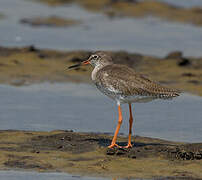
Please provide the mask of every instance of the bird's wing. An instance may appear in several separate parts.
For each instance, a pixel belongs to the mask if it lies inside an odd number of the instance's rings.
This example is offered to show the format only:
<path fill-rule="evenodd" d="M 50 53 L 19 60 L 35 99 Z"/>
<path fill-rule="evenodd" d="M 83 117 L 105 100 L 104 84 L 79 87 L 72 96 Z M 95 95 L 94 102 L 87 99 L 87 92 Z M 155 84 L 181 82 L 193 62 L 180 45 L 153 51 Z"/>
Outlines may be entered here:
<path fill-rule="evenodd" d="M 178 95 L 179 92 L 173 89 L 165 87 L 159 84 L 136 72 L 131 68 L 128 67 L 124 65 L 117 65 L 113 64 L 115 65 L 109 65 L 103 68 L 99 71 L 98 71 L 96 75 L 97 83 L 100 83 L 103 87 L 113 90 L 111 91 L 115 91 L 118 93 L 130 96 L 138 95 L 147 96 L 154 96 L 162 98 L 166 98 L 178 96 L 179 94 Z"/>

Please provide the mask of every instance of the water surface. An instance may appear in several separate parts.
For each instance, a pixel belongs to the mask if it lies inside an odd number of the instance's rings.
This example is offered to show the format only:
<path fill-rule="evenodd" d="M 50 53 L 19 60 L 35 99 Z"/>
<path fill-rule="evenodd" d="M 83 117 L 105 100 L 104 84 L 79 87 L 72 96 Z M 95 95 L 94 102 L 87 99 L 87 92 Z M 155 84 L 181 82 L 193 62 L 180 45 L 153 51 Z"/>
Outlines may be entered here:
<path fill-rule="evenodd" d="M 116 103 L 100 93 L 94 86 L 86 84 L 74 84 L 70 83 L 62 84 L 53 84 L 46 83 L 27 86 L 16 87 L 5 85 L 0 85 L 0 130 L 11 129 L 24 130 L 45 131 L 56 130 L 54 129 L 70 130 L 86 132 L 106 132 L 113 133 L 116 127 L 118 116 Z M 201 109 L 202 105 L 202 98 L 200 97 L 188 94 L 182 94 L 181 96 L 171 101 L 156 100 L 152 102 L 148 103 L 133 104 L 133 108 L 135 120 L 133 128 L 136 135 L 146 136 L 160 138 L 177 141 L 196 142 L 201 142 L 202 136 L 202 113 Z M 120 132 L 127 134 L 128 132 L 128 105 L 123 105 L 123 114 L 124 120 Z"/>
<path fill-rule="evenodd" d="M 181 7 L 187 8 L 198 7 L 202 7 L 202 1 L 200 0 L 159 0 L 157 1 L 164 2 L 174 5 Z"/>
<path fill-rule="evenodd" d="M 78 6 L 72 5 L 61 7 L 50 7 L 43 4 L 22 0 L 0 0 L 0 11 L 6 15 L 6 18 L 0 21 L 0 45 L 3 46 L 20 46 L 19 47 L 33 44 L 41 48 L 47 48 L 63 50 L 76 50 L 80 49 L 91 50 L 98 50 L 102 49 L 109 50 L 124 50 L 132 52 L 136 52 L 160 56 L 164 56 L 171 51 L 178 50 L 183 51 L 186 56 L 202 56 L 202 28 L 186 24 L 168 22 L 152 17 L 148 17 L 139 19 L 133 18 L 116 18 L 111 20 L 104 15 L 97 13 L 93 13 L 86 11 Z M 48 16 L 51 15 L 55 15 L 68 18 L 78 19 L 83 21 L 82 25 L 65 28 L 58 28 L 40 27 L 36 28 L 25 25 L 19 23 L 20 19 L 39 16 Z M 167 0 L 176 4 L 201 5 L 201 1 L 196 1 L 183 0 L 183 4 L 181 1 Z"/>
<path fill-rule="evenodd" d="M 85 177 L 75 175 L 71 175 L 66 173 L 40 173 L 32 172 L 14 171 L 0 171 L 0 179 L 9 180 L 28 180 L 26 179 L 33 180 L 39 179 L 42 180 L 112 180 L 108 178 Z M 120 180 L 122 179 L 118 179 L 116 180 Z"/>

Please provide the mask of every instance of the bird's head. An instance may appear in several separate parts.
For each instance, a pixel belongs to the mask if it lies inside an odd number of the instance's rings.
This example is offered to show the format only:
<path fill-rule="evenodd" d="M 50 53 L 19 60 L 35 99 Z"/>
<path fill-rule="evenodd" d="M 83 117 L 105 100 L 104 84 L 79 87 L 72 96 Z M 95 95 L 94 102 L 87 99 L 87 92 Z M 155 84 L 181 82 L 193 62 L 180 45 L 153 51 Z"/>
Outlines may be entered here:
<path fill-rule="evenodd" d="M 81 62 L 81 63 L 68 67 L 70 69 L 77 67 L 81 65 L 87 65 L 89 64 L 93 66 L 93 67 L 100 66 L 105 66 L 113 63 L 111 56 L 104 52 L 100 51 L 99 51 L 97 52 L 96 52 L 91 55 L 90 56 L 87 60 Z"/>

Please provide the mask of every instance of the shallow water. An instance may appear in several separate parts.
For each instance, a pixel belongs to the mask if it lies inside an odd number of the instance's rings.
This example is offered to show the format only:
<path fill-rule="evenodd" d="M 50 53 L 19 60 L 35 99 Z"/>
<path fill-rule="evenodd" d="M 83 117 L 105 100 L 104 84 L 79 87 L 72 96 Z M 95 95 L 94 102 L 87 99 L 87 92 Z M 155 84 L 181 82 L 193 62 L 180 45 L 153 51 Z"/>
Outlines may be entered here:
<path fill-rule="evenodd" d="M 13 171 L 0 171 L 0 179 L 9 180 L 28 180 L 26 179 L 33 180 L 39 179 L 42 180 L 113 180 L 108 178 L 85 177 L 74 175 L 76 176 L 65 173 L 41 173 L 31 172 Z M 115 179 L 118 180 L 122 180 L 120 179 Z M 136 180 L 138 180 L 137 178 Z"/>
<path fill-rule="evenodd" d="M 174 5 L 187 8 L 196 7 L 202 7 L 202 1 L 200 0 L 157 0 L 161 2 L 166 2 Z"/>
<path fill-rule="evenodd" d="M 123 18 L 122 19 L 116 18 L 112 20 L 101 14 L 90 13 L 79 7 L 74 5 L 63 7 L 58 7 L 54 8 L 39 3 L 35 3 L 31 1 L 19 0 L 0 0 L 0 11 L 6 15 L 6 19 L 0 20 L 0 46 L 24 46 L 33 44 L 41 48 L 48 48 L 64 50 L 76 50 L 80 49 L 93 50 L 98 50 L 102 49 L 109 50 L 123 50 L 160 56 L 164 56 L 171 51 L 176 50 L 182 50 L 186 56 L 202 56 L 201 46 L 202 48 L 202 28 L 178 23 L 165 22 L 157 18 L 149 17 L 141 19 Z M 55 15 L 78 19 L 83 21 L 82 25 L 66 28 L 54 28 L 42 27 L 36 28 L 20 24 L 19 22 L 21 18 L 26 18 L 38 16 L 48 16 L 51 15 Z M 165 0 L 177 4 L 182 4 L 187 6 L 196 5 L 202 5 L 201 1 L 193 1 L 183 0 L 183 3 L 181 1 L 169 0 Z"/>
<path fill-rule="evenodd" d="M 93 86 L 86 84 L 74 84 L 70 83 L 62 84 L 53 84 L 45 83 L 35 85 L 16 87 L 5 85 L 0 85 L 0 129 L 4 130 L 7 129 L 30 130 L 41 131 L 48 131 L 58 129 L 91 132 L 106 132 L 113 133 L 116 125 L 118 116 L 116 104 L 110 99 L 102 94 Z M 181 96 L 171 101 L 158 100 L 148 103 L 133 104 L 135 123 L 133 127 L 135 131 L 135 135 L 147 136 L 151 137 L 162 138 L 169 140 L 192 142 L 201 142 L 202 136 L 202 113 L 201 109 L 202 105 L 202 98 L 200 97 L 188 94 L 182 94 Z M 120 132 L 127 134 L 128 130 L 128 109 L 127 105 L 123 105 L 123 112 L 124 120 Z"/>

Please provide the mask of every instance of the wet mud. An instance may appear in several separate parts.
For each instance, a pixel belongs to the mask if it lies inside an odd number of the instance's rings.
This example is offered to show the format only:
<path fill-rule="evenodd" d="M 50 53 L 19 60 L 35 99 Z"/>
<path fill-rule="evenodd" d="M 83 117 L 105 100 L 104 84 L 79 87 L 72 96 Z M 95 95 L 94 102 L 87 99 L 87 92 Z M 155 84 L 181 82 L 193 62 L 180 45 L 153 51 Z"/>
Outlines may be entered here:
<path fill-rule="evenodd" d="M 10 48 L 0 47 L 0 83 L 9 84 L 18 86 L 23 85 L 28 85 L 33 83 L 50 82 L 91 82 L 90 75 L 93 67 L 87 66 L 78 67 L 74 70 L 68 70 L 68 66 L 70 66 L 87 59 L 92 52 L 88 51 L 63 51 L 45 50 L 39 49 L 33 46 L 22 48 Z M 142 73 L 150 78 L 163 84 L 184 91 L 190 92 L 198 95 L 202 95 L 202 58 L 184 57 L 182 52 L 172 52 L 165 57 L 162 58 L 135 53 L 130 53 L 122 51 L 112 51 L 114 52 L 109 52 L 113 58 L 114 62 L 120 64 L 125 64 L 133 68 L 138 72 Z"/>
<path fill-rule="evenodd" d="M 115 177 L 134 178 L 154 178 L 158 177 L 164 179 L 167 177 L 169 179 L 181 179 L 182 176 L 185 179 L 198 179 L 202 178 L 202 143 L 182 143 L 167 141 L 159 139 L 143 137 L 133 137 L 134 147 L 131 149 L 118 148 L 110 149 L 107 146 L 111 143 L 112 136 L 107 134 L 85 133 L 78 133 L 71 131 L 62 131 L 40 132 L 6 130 L 8 131 L 0 131 L 0 150 L 1 154 L 0 161 L 0 169 L 8 169 L 32 170 L 41 171 L 51 171 L 75 173 L 86 175 Z M 119 145 L 127 145 L 127 137 L 119 136 L 118 141 Z"/>
<path fill-rule="evenodd" d="M 77 25 L 81 23 L 82 22 L 77 20 L 71 19 L 63 18 L 55 16 L 52 16 L 48 17 L 41 17 L 29 18 L 25 18 L 20 20 L 20 23 L 25 24 L 26 24 L 36 27 L 44 26 L 51 27 L 66 27 L 73 26 Z"/>
<path fill-rule="evenodd" d="M 35 0 L 35 1 L 44 3 L 53 6 L 63 5 L 75 3 L 79 5 L 87 10 L 94 12 L 100 12 L 105 14 L 111 18 L 118 17 L 131 17 L 140 18 L 149 16 L 153 16 L 158 17 L 165 20 L 178 22 L 181 23 L 186 23 L 195 25 L 200 26 L 202 25 L 202 8 L 198 7 L 189 8 L 185 8 L 172 5 L 165 2 L 161 2 L 153 0 L 146 0 L 142 1 L 130 0 L 122 1 L 124 0 L 104 0 L 100 1 L 88 0 Z"/>

